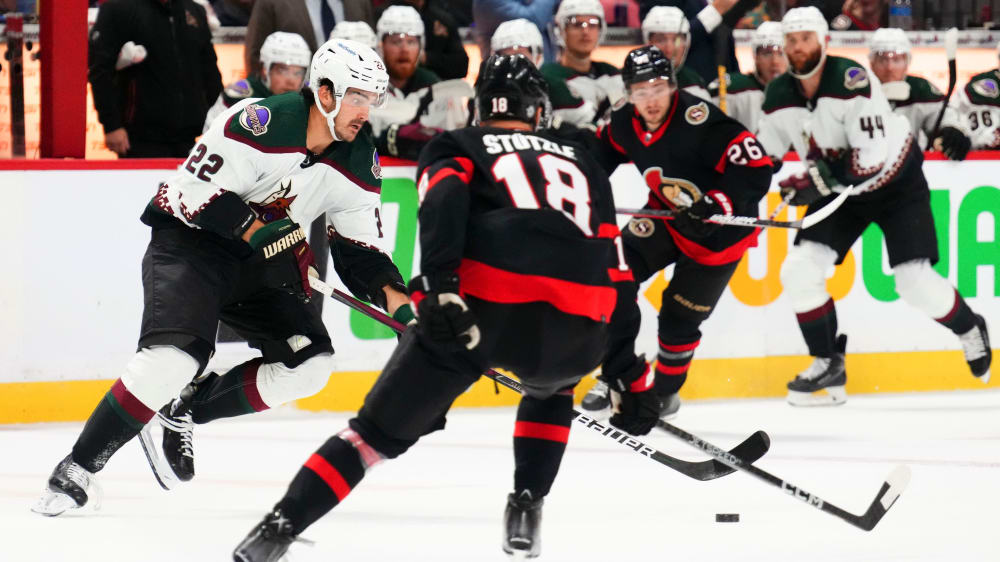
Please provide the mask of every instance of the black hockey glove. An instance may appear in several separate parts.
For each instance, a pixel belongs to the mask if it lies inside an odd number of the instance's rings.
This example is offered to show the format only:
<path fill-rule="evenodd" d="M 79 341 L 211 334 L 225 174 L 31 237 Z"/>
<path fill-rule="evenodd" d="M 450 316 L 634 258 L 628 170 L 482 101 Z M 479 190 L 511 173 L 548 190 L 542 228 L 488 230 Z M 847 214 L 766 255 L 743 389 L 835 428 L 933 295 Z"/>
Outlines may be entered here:
<path fill-rule="evenodd" d="M 617 377 L 606 377 L 608 385 L 613 414 L 608 421 L 614 426 L 633 435 L 646 435 L 658 422 L 661 404 L 654 385 L 654 374 L 650 369 L 644 358 L 640 357 L 636 365 L 627 372 Z"/>
<path fill-rule="evenodd" d="M 422 275 L 413 279 L 409 286 L 411 298 L 417 304 L 418 334 L 423 334 L 435 343 L 457 350 L 463 348 L 472 350 L 479 344 L 480 334 L 476 318 L 459 294 L 459 279 L 454 273 L 432 276 Z"/>
<path fill-rule="evenodd" d="M 711 191 L 687 208 L 679 209 L 673 220 L 672 226 L 679 232 L 690 238 L 700 238 L 708 236 L 717 230 L 720 225 L 703 221 L 715 214 L 731 216 L 733 207 L 730 199 L 720 191 Z"/>
<path fill-rule="evenodd" d="M 940 151 L 948 158 L 956 161 L 960 161 L 965 159 L 971 147 L 971 139 L 961 131 L 954 127 L 947 126 L 941 128 L 937 137 L 932 145 L 936 149 Z"/>
<path fill-rule="evenodd" d="M 248 243 L 255 252 L 251 258 L 261 264 L 261 277 L 265 286 L 289 291 L 304 302 L 308 302 L 313 294 L 309 281 L 310 272 L 316 276 L 314 255 L 307 241 L 304 230 L 297 224 L 286 218 L 268 224 L 255 231 Z"/>
<path fill-rule="evenodd" d="M 832 177 L 828 166 L 822 160 L 811 163 L 804 173 L 793 175 L 779 182 L 780 191 L 783 198 L 787 197 L 790 193 L 794 194 L 790 202 L 793 206 L 808 205 L 832 193 L 831 186 L 836 184 Z"/>

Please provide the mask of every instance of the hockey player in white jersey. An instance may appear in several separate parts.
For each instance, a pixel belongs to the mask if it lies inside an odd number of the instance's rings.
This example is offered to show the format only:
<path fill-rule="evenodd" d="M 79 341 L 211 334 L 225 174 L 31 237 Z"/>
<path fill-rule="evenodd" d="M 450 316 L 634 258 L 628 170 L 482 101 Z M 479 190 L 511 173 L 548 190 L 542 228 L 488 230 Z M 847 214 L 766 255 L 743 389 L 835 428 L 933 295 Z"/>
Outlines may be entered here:
<path fill-rule="evenodd" d="M 604 8 L 599 0 L 563 0 L 555 13 L 556 34 L 561 50 L 558 62 L 546 62 L 540 69 L 549 85 L 551 102 L 554 112 L 554 124 L 566 123 L 574 126 L 595 129 L 606 120 L 611 109 L 625 98 L 625 88 L 618 68 L 606 62 L 592 60 L 592 55 L 602 39 L 606 30 Z"/>
<path fill-rule="evenodd" d="M 809 205 L 808 214 L 822 207 L 847 185 L 855 185 L 857 192 L 826 220 L 799 233 L 782 269 L 780 277 L 814 362 L 788 384 L 789 402 L 796 405 L 839 404 L 844 402 L 846 336 L 838 334 L 834 303 L 826 289 L 826 272 L 842 261 L 856 239 L 873 221 L 882 228 L 898 292 L 902 298 L 959 336 L 971 373 L 985 382 L 989 377 L 991 356 L 985 320 L 973 312 L 951 284 L 930 267 L 938 260 L 937 241 L 930 207 L 928 187 L 921 168 L 923 158 L 904 116 L 893 113 L 878 81 L 860 65 L 843 57 L 827 56 L 828 26 L 820 11 L 813 7 L 791 9 L 782 21 L 789 71 L 768 84 L 758 138 L 769 154 L 782 155 L 790 145 L 805 162 L 808 172 L 779 181 L 783 194 L 793 194 L 792 205 Z"/>
<path fill-rule="evenodd" d="M 496 29 L 491 39 L 491 50 L 493 54 L 509 55 L 522 54 L 540 68 L 543 62 L 544 54 L 544 45 L 542 36 L 537 26 L 529 20 L 522 18 L 502 22 Z"/>
<path fill-rule="evenodd" d="M 751 73 L 726 73 L 726 113 L 741 123 L 751 132 L 756 132 L 761 115 L 765 88 L 769 82 L 787 70 L 787 63 L 783 54 L 784 37 L 781 31 L 781 23 L 769 21 L 761 24 L 754 32 L 751 39 L 751 46 L 754 56 L 755 69 Z M 713 103 L 719 106 L 719 80 L 714 80 L 708 87 Z"/>
<path fill-rule="evenodd" d="M 911 56 L 910 40 L 901 28 L 881 28 L 873 33 L 870 44 L 869 59 L 872 71 L 881 82 L 883 91 L 894 111 L 906 117 L 910 123 L 912 132 L 923 150 L 939 150 L 952 160 L 964 160 L 971 146 L 971 141 L 963 129 L 957 110 L 949 104 L 938 127 L 937 122 L 945 97 L 941 91 L 926 79 L 907 74 Z"/>
<path fill-rule="evenodd" d="M 1000 69 L 995 68 L 975 75 L 970 80 L 960 91 L 956 92 L 957 100 L 956 106 L 971 136 L 973 149 L 994 150 L 1000 150 Z M 1000 41 L 996 47 L 1000 55 Z"/>
<path fill-rule="evenodd" d="M 34 511 L 51 516 L 88 504 L 97 472 L 161 410 L 161 415 L 190 430 L 191 424 L 256 412 L 316 393 L 324 387 L 333 369 L 331 340 L 317 308 L 307 303 L 312 294 L 308 278 L 315 260 L 301 226 L 325 214 L 334 266 L 349 290 L 407 322 L 413 318 L 400 272 L 381 249 L 380 202 L 381 171 L 367 120 L 369 109 L 383 100 L 388 77 L 376 52 L 356 42 L 335 39 L 321 46 L 311 63 L 311 88 L 268 98 L 240 102 L 217 119 L 174 175 L 162 182 L 141 217 L 151 228 L 151 240 L 142 262 L 144 309 L 137 352 L 89 418 L 71 452 L 56 466 Z M 224 373 L 200 377 L 214 351 L 216 332 L 220 319 L 246 339 L 261 355 Z M 190 440 L 177 439 L 180 455 L 190 454 Z M 184 399 L 170 402 L 184 388 Z"/>
<path fill-rule="evenodd" d="M 260 49 L 261 70 L 259 75 L 253 75 L 228 84 L 208 112 L 202 132 L 207 132 L 214 119 L 236 103 L 242 100 L 252 98 L 262 98 L 298 90 L 303 86 L 312 55 L 307 42 L 298 34 L 278 31 L 268 35 Z"/>
<path fill-rule="evenodd" d="M 329 39 L 347 39 L 361 43 L 373 49 L 378 49 L 378 42 L 374 31 L 369 24 L 363 21 L 339 21 L 330 32 Z"/>
<path fill-rule="evenodd" d="M 711 102 L 711 97 L 704 79 L 694 70 L 684 65 L 691 43 L 690 24 L 681 9 L 673 6 L 653 6 L 642 21 L 641 27 L 644 43 L 656 46 L 670 59 L 674 67 L 678 88 Z"/>

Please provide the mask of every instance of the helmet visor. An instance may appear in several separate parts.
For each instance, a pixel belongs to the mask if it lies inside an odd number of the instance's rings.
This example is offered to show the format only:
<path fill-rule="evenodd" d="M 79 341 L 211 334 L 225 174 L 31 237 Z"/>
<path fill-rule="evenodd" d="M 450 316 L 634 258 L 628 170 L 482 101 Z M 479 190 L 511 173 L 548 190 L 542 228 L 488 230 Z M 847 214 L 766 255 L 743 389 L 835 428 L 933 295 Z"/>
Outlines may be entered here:
<path fill-rule="evenodd" d="M 381 107 L 385 103 L 386 96 L 385 92 L 379 93 L 353 88 L 348 88 L 343 97 L 342 102 L 346 107 L 361 108 L 366 107 L 370 109 Z"/>

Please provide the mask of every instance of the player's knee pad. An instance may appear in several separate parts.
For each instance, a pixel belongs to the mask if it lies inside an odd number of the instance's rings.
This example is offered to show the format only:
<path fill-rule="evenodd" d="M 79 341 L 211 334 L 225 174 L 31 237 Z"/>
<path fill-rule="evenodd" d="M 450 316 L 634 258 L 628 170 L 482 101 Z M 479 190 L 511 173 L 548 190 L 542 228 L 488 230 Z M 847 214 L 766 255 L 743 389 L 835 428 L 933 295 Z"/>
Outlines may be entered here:
<path fill-rule="evenodd" d="M 828 246 L 810 241 L 803 241 L 792 248 L 781 267 L 780 277 L 785 294 L 789 297 L 794 312 L 803 312 L 820 307 L 830 299 L 826 287 L 826 274 L 836 262 L 836 252 Z"/>
<path fill-rule="evenodd" d="M 263 401 L 268 407 L 273 408 L 296 399 L 312 396 L 325 387 L 333 369 L 333 355 L 328 353 L 323 353 L 309 358 L 294 368 L 290 368 L 283 363 L 270 363 L 259 365 L 257 376 L 257 389 Z"/>
<path fill-rule="evenodd" d="M 199 370 L 199 362 L 195 358 L 173 346 L 153 346 L 140 349 L 128 363 L 121 380 L 130 393 L 151 410 L 156 411 L 173 398 L 196 376 Z"/>
<path fill-rule="evenodd" d="M 922 311 L 932 318 L 941 318 L 948 314 L 952 309 L 955 303 L 955 289 L 949 282 L 935 271 L 927 259 L 919 259 L 905 262 L 893 267 L 897 292 L 903 300 Z"/>

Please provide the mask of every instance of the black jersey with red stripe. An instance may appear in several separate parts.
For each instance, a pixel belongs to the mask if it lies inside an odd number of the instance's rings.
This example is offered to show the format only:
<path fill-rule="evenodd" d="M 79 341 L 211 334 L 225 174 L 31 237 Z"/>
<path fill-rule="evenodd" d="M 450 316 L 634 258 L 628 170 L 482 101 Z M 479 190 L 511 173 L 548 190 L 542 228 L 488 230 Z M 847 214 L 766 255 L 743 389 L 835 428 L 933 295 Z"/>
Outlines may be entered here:
<path fill-rule="evenodd" d="M 600 160 L 609 175 L 620 164 L 633 161 L 642 176 L 645 185 L 635 187 L 650 189 L 648 207 L 671 209 L 689 206 L 703 197 L 712 196 L 728 214 L 757 216 L 759 202 L 769 188 L 773 163 L 752 133 L 714 105 L 684 91 L 674 93 L 665 123 L 650 132 L 633 105 L 629 103 L 613 112 L 610 123 L 598 131 Z M 720 265 L 738 260 L 756 238 L 757 230 L 724 226 L 702 236 L 676 230 L 671 221 L 666 221 L 668 230 L 681 251 L 696 261 L 708 265 Z"/>
<path fill-rule="evenodd" d="M 494 366 L 508 366 L 523 376 L 549 369 L 567 373 L 552 360 L 565 361 L 567 356 L 578 356 L 582 362 L 568 369 L 576 373 L 586 363 L 595 368 L 603 356 L 607 324 L 611 321 L 617 297 L 616 282 L 632 279 L 620 251 L 620 233 L 615 223 L 614 203 L 608 178 L 589 151 L 546 133 L 483 127 L 472 127 L 438 134 L 422 151 L 418 165 L 421 272 L 430 275 L 457 271 L 461 292 L 479 318 L 484 340 L 499 342 L 493 353 Z"/>

